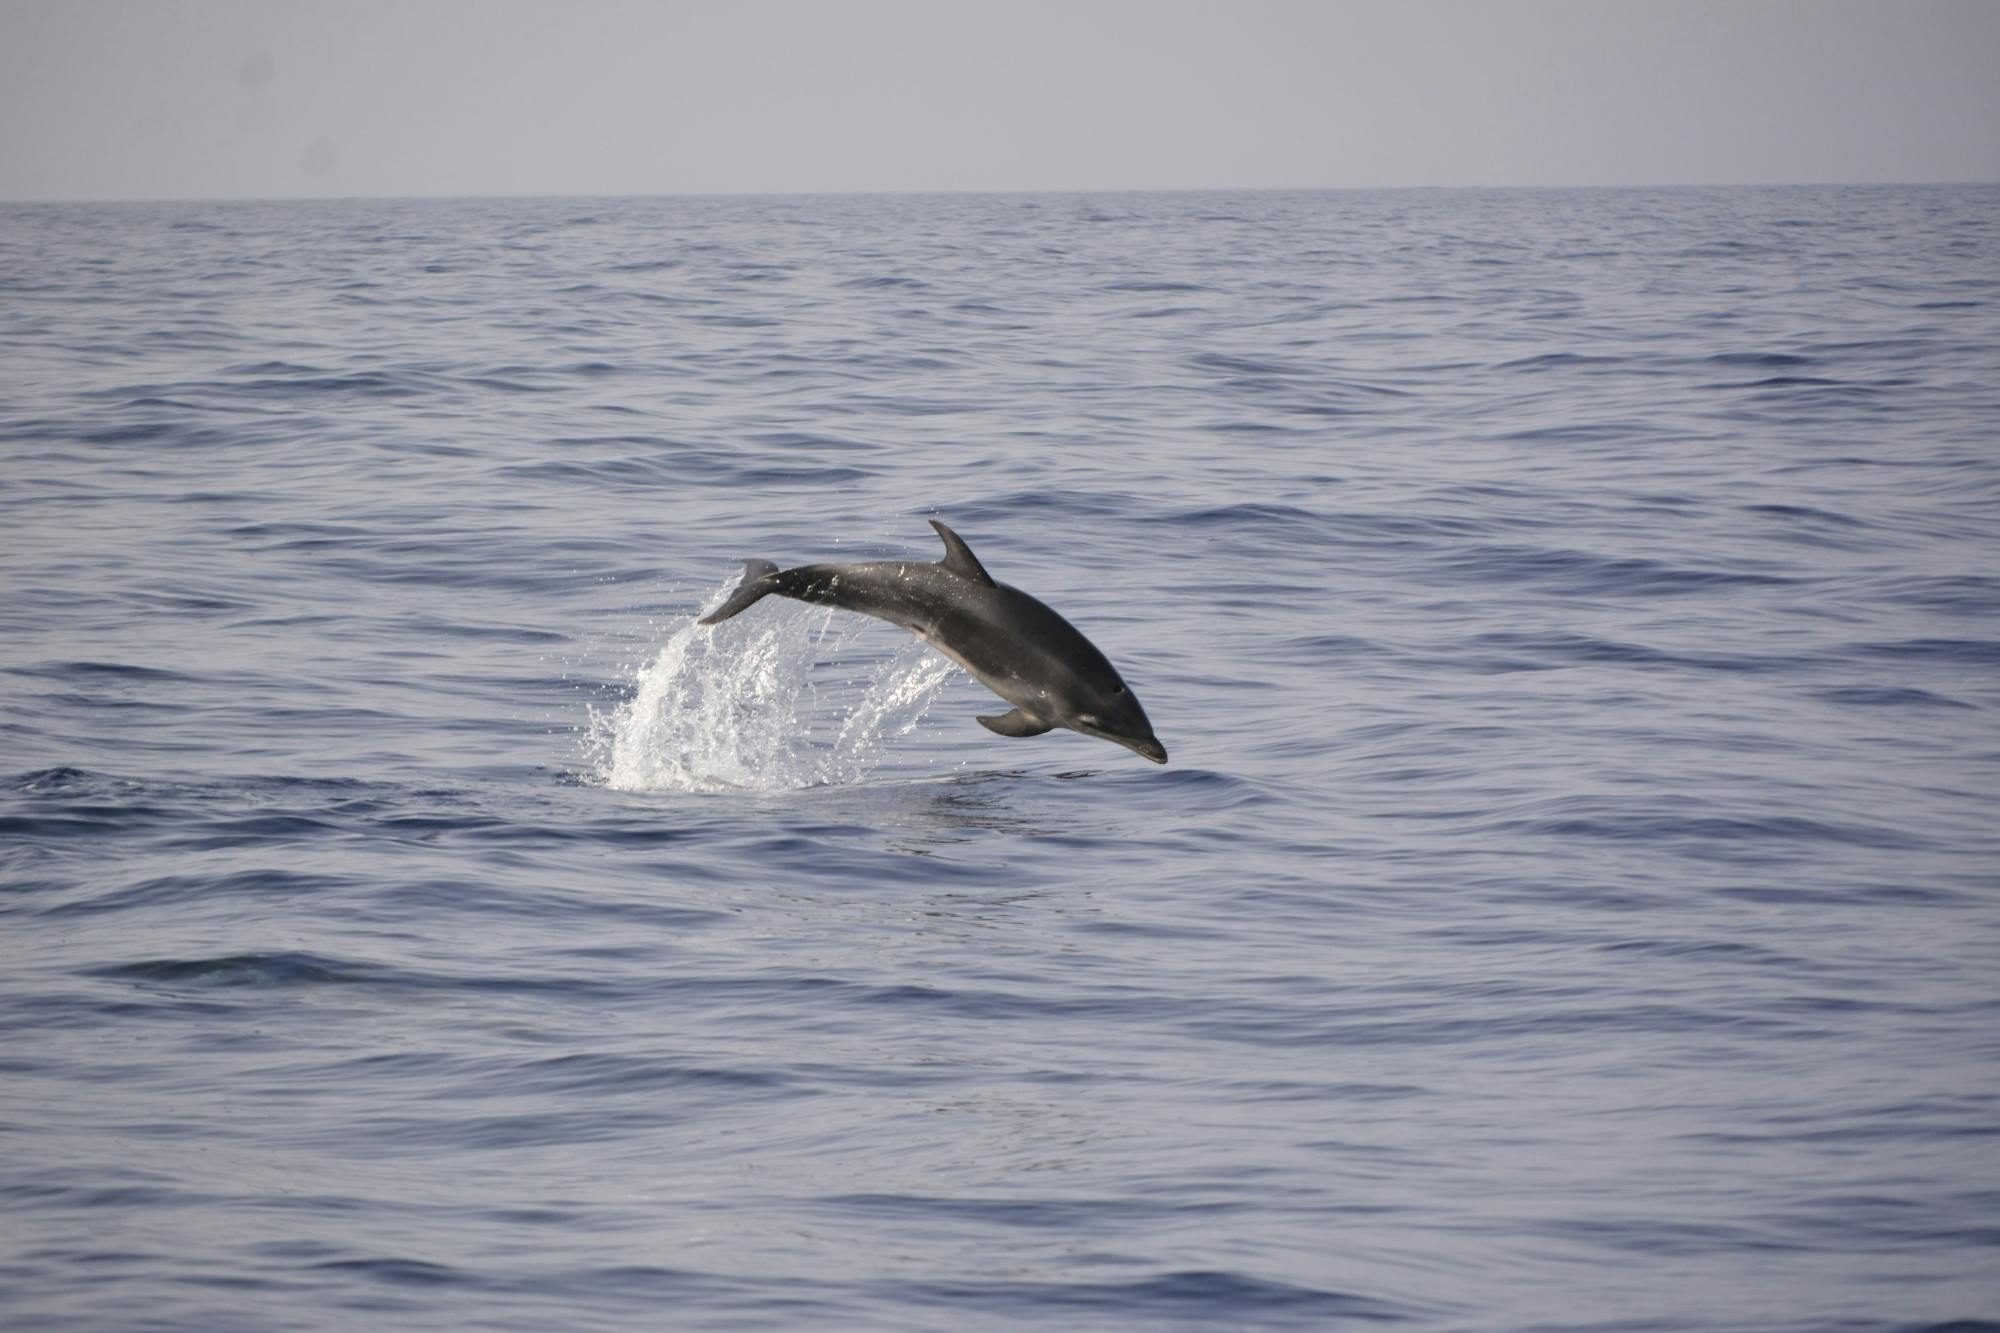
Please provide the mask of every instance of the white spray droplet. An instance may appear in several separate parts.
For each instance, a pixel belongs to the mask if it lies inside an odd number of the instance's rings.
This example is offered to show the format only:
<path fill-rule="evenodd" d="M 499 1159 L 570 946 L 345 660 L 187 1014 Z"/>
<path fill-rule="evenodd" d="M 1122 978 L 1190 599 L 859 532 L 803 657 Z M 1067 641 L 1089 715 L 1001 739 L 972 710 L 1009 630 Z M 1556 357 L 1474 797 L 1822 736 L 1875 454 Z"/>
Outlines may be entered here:
<path fill-rule="evenodd" d="M 609 713 L 593 713 L 587 745 L 594 771 L 607 787 L 626 791 L 778 791 L 859 782 L 884 760 L 884 740 L 913 731 L 954 671 L 952 663 L 913 640 L 889 656 L 851 651 L 849 641 L 871 624 L 859 617 L 771 600 L 713 630 L 690 622 L 675 630 L 650 663 L 638 669 L 632 700 Z M 734 579 L 712 594 L 702 614 L 720 606 Z"/>

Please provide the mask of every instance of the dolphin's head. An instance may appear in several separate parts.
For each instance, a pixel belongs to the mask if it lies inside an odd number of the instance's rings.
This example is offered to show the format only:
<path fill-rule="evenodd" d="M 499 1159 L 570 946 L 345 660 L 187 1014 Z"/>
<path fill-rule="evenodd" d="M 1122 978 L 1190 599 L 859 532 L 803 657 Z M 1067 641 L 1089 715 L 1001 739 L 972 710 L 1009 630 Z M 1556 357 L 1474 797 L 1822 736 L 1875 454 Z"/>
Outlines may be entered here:
<path fill-rule="evenodd" d="M 1113 741 L 1156 763 L 1167 763 L 1167 751 L 1155 736 L 1145 712 L 1134 694 L 1121 681 L 1114 678 L 1108 687 L 1090 691 L 1090 696 L 1073 709 L 1062 725 L 1086 735 Z"/>

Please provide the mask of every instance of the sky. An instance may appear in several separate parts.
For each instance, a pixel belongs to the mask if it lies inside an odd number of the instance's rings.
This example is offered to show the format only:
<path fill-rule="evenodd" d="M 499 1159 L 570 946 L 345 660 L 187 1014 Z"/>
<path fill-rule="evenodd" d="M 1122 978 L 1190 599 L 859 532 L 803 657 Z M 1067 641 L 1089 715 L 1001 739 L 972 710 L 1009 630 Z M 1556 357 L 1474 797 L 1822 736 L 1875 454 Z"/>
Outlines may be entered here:
<path fill-rule="evenodd" d="M 2000 181 L 2000 0 L 308 0 L 0 0 L 0 200 L 1198 188 Z"/>

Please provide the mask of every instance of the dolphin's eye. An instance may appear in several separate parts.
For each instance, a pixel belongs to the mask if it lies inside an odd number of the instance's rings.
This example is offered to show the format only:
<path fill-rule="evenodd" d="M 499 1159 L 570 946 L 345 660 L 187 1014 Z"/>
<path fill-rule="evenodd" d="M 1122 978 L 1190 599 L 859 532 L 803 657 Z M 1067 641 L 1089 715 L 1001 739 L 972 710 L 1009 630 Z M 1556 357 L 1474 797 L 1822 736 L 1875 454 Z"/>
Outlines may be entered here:
<path fill-rule="evenodd" d="M 1114 686 L 1113 695 L 1121 695 L 1125 692 L 1124 688 L 1122 684 Z"/>

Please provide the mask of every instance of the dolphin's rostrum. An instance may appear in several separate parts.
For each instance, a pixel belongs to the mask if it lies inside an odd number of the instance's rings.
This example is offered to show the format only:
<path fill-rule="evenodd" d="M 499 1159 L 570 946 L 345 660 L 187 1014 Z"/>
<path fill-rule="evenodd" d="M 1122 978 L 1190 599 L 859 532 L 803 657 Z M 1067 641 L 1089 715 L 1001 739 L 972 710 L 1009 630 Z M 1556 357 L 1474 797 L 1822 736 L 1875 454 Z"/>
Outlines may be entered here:
<path fill-rule="evenodd" d="M 990 730 L 1005 736 L 1029 737 L 1062 727 L 1116 742 L 1159 764 L 1168 759 L 1137 699 L 1102 653 L 1054 610 L 1022 591 L 994 581 L 961 538 L 942 522 L 930 520 L 945 545 L 946 557 L 937 563 L 898 561 L 809 565 L 783 570 L 767 560 L 747 560 L 743 579 L 726 603 L 699 623 L 713 625 L 732 618 L 769 594 L 875 616 L 912 631 L 1014 706 L 1011 712 L 977 719 Z"/>

